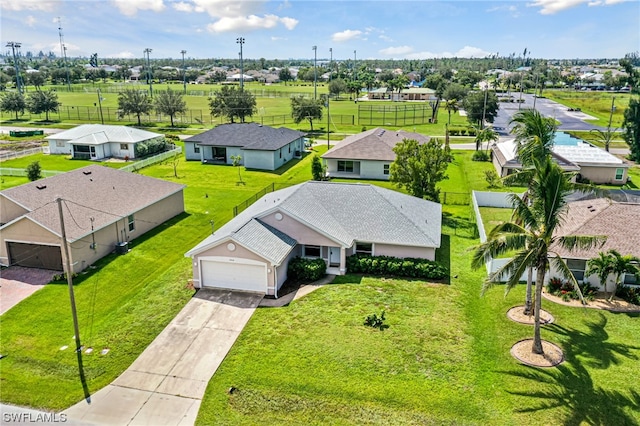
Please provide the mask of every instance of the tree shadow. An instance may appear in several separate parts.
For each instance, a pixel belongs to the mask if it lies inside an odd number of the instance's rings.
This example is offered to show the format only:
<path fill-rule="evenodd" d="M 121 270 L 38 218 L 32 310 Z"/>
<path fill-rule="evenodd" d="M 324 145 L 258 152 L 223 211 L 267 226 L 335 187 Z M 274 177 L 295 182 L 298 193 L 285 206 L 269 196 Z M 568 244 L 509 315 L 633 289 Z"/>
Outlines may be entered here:
<path fill-rule="evenodd" d="M 449 284 L 451 283 L 451 236 L 442 233 L 440 247 L 436 251 L 436 261 L 440 263 L 447 268 L 448 274 L 443 280 L 444 283 Z"/>
<path fill-rule="evenodd" d="M 464 238 L 470 239 L 474 239 L 478 238 L 478 231 L 475 223 L 469 219 L 466 219 L 448 212 L 443 212 L 442 221 L 442 226 L 445 228 L 449 228 L 448 233 Z"/>
<path fill-rule="evenodd" d="M 549 330 L 564 337 L 566 343 L 562 344 L 565 355 L 565 363 L 553 369 L 539 369 L 526 366 L 524 371 L 506 371 L 502 373 L 532 381 L 526 390 L 506 391 L 511 394 L 538 401 L 534 405 L 518 407 L 515 411 L 521 413 L 531 413 L 551 409 L 564 409 L 565 419 L 558 419 L 558 424 L 570 426 L 585 424 L 596 425 L 639 425 L 637 418 L 631 415 L 630 411 L 637 411 L 640 406 L 640 392 L 634 387 L 629 387 L 628 391 L 605 389 L 596 385 L 586 367 L 603 370 L 621 363 L 623 357 L 632 360 L 638 360 L 638 355 L 632 352 L 640 349 L 640 347 L 611 342 L 606 328 L 608 319 L 601 312 L 598 321 L 587 322 L 588 332 L 564 327 L 554 324 L 547 326 Z"/>

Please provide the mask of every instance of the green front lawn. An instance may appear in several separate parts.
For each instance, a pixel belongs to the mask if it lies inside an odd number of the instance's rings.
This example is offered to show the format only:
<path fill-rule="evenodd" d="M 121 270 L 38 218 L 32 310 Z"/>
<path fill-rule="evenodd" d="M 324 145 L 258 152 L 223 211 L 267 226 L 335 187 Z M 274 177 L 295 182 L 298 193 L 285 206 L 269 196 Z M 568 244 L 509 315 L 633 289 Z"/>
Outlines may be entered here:
<path fill-rule="evenodd" d="M 631 377 L 637 376 L 637 361 L 640 351 L 637 341 L 638 315 L 614 314 L 594 310 L 569 308 L 544 301 L 542 305 L 556 316 L 556 324 L 543 329 L 543 338 L 562 345 L 567 359 L 559 368 L 545 370 L 521 366 L 510 356 L 509 349 L 517 340 L 532 337 L 532 327 L 509 321 L 505 315 L 508 308 L 524 301 L 524 288 L 519 287 L 505 298 L 501 287 L 491 290 L 484 298 L 479 295 L 484 271 L 470 271 L 470 248 L 478 242 L 472 237 L 469 206 L 446 207 L 448 218 L 459 225 L 456 229 L 446 226 L 439 258 L 446 262 L 451 259 L 451 285 L 408 280 L 353 276 L 345 276 L 286 307 L 258 309 L 208 386 L 196 423 L 221 425 L 298 424 L 417 424 L 538 425 L 555 424 L 636 424 L 640 421 L 637 390 Z M 388 329 L 381 331 L 363 326 L 364 317 L 386 310 Z"/>
<path fill-rule="evenodd" d="M 7 160 L 1 162 L 0 167 L 7 168 L 13 168 L 24 169 L 34 161 L 38 161 L 42 170 L 55 171 L 68 171 L 87 166 L 98 164 L 114 168 L 120 168 L 132 162 L 113 162 L 109 161 L 99 162 L 87 160 L 81 160 L 71 159 L 69 155 L 59 155 L 45 154 L 41 153 L 27 156 L 15 159 Z"/>

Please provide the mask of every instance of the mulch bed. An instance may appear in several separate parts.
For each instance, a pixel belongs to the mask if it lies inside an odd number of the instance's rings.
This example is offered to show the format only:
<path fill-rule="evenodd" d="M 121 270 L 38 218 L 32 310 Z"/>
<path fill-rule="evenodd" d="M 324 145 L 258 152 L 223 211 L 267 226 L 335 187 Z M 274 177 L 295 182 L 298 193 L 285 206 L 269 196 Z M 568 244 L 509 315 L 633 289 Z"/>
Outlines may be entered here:
<path fill-rule="evenodd" d="M 513 307 L 507 311 L 507 317 L 511 320 L 520 323 L 530 325 L 534 324 L 534 315 L 526 315 L 524 312 L 524 305 L 519 306 Z M 542 325 L 552 323 L 554 319 L 553 315 L 546 311 L 541 309 L 540 312 L 540 320 Z"/>
<path fill-rule="evenodd" d="M 532 351 L 533 339 L 526 339 L 520 341 L 513 345 L 510 351 L 512 356 L 522 363 L 529 366 L 546 368 L 551 367 L 555 367 L 564 361 L 564 356 L 560 347 L 552 343 L 542 340 L 543 354 L 534 354 Z"/>
<path fill-rule="evenodd" d="M 613 312 L 621 312 L 640 313 L 640 306 L 629 303 L 615 296 L 612 301 L 608 301 L 604 293 L 598 293 L 597 297 L 592 301 L 588 301 L 586 306 L 584 305 L 578 300 L 565 301 L 561 298 L 543 291 L 542 295 L 546 299 L 555 303 L 567 306 L 576 307 L 580 307 L 605 310 Z"/>

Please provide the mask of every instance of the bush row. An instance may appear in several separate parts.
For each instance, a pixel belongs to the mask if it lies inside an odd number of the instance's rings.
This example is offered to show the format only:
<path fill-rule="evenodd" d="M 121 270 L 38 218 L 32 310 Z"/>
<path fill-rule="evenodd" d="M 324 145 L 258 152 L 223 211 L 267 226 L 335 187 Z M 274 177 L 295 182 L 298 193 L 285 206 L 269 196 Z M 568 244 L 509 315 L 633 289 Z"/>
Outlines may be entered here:
<path fill-rule="evenodd" d="M 547 285 L 547 291 L 551 294 L 561 298 L 564 301 L 579 300 L 579 295 L 572 284 L 569 282 L 557 277 L 552 277 Z M 587 301 L 593 301 L 597 293 L 597 288 L 589 285 L 588 283 L 578 284 L 583 297 Z"/>
<path fill-rule="evenodd" d="M 165 139 L 158 140 L 151 140 L 144 142 L 139 143 L 135 145 L 135 153 L 136 157 L 142 157 L 164 151 L 167 147 L 167 143 Z"/>
<path fill-rule="evenodd" d="M 315 281 L 324 277 L 326 273 L 326 268 L 327 266 L 324 260 L 320 258 L 310 259 L 306 258 L 296 257 L 289 262 L 288 267 L 288 278 L 300 281 Z"/>
<path fill-rule="evenodd" d="M 640 306 L 640 287 L 632 287 L 624 285 L 619 285 L 616 290 L 616 295 L 622 299 L 630 303 Z"/>
<path fill-rule="evenodd" d="M 400 276 L 413 278 L 434 279 L 442 279 L 446 277 L 448 273 L 447 268 L 435 261 L 431 261 L 426 259 L 412 258 L 399 258 L 387 256 L 377 256 L 355 255 L 347 258 L 347 269 L 349 273 L 358 273 L 375 275 Z"/>
<path fill-rule="evenodd" d="M 461 127 L 457 128 L 455 127 L 451 127 L 450 126 L 449 131 L 450 136 L 475 136 L 476 132 L 471 128 L 467 128 Z"/>

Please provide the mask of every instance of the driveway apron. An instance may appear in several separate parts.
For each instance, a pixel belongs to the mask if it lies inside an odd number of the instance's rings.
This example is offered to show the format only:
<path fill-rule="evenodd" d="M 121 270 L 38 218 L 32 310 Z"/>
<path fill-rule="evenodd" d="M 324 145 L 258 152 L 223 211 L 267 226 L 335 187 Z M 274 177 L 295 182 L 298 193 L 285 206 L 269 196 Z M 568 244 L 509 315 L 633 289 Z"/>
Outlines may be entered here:
<path fill-rule="evenodd" d="M 223 360 L 262 299 L 262 295 L 221 290 L 200 290 L 182 310 L 145 350 L 128 369 L 111 384 L 91 396 L 91 402 L 83 401 L 64 411 L 71 420 L 91 425 L 189 425 L 194 424 L 207 384 Z"/>

